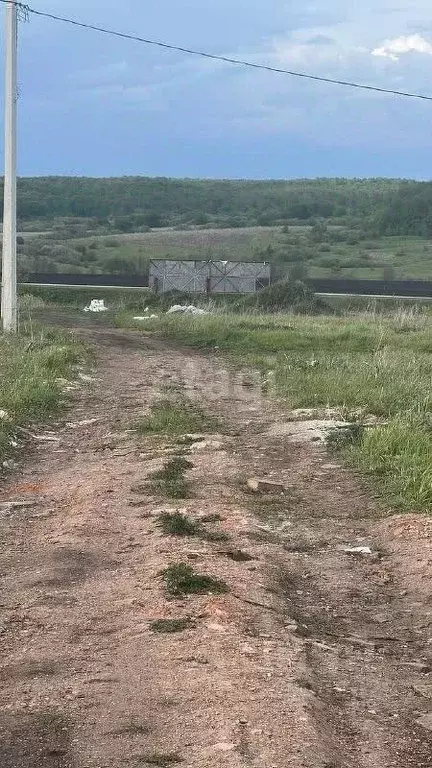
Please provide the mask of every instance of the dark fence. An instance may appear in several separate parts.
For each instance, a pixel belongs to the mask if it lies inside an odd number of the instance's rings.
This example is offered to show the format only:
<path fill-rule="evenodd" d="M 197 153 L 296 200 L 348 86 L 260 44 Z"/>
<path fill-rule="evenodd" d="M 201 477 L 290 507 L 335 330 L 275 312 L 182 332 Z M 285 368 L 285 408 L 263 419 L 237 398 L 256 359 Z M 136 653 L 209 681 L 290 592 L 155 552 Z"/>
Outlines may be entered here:
<path fill-rule="evenodd" d="M 321 293 L 330 293 L 341 294 L 389 296 L 416 297 L 432 297 L 432 282 L 426 281 L 408 280 L 400 281 L 396 280 L 392 281 L 361 279 L 313 278 L 307 278 L 305 282 L 316 292 Z"/>
<path fill-rule="evenodd" d="M 432 282 L 411 280 L 397 281 L 333 278 L 307 278 L 306 283 L 315 291 L 319 293 L 330 293 L 341 294 L 389 296 L 432 297 Z M 87 286 L 143 287 L 148 287 L 148 275 L 70 274 L 43 273 L 35 273 L 27 276 L 25 282 L 40 284 L 52 284 Z"/>
<path fill-rule="evenodd" d="M 26 276 L 23 282 L 39 284 L 60 285 L 93 286 L 135 287 L 148 287 L 148 274 L 144 275 L 133 275 L 81 274 L 40 273 L 39 273 L 33 273 Z"/>

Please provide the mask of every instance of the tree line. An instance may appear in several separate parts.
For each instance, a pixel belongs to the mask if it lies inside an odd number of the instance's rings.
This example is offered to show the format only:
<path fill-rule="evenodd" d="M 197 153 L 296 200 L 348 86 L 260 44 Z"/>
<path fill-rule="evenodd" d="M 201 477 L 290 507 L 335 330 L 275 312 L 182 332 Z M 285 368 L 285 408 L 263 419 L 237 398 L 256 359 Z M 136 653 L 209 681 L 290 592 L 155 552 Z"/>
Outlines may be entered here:
<path fill-rule="evenodd" d="M 21 223 L 37 220 L 47 223 L 64 219 L 87 220 L 96 228 L 119 232 L 144 231 L 148 228 L 171 226 L 212 224 L 235 227 L 282 224 L 294 220 L 305 222 L 315 219 L 349 220 L 350 224 L 362 224 L 381 233 L 428 234 L 432 231 L 432 183 L 383 179 L 325 179 L 282 181 L 255 181 L 203 180 L 133 177 L 113 178 L 42 177 L 18 179 L 18 216 Z"/>

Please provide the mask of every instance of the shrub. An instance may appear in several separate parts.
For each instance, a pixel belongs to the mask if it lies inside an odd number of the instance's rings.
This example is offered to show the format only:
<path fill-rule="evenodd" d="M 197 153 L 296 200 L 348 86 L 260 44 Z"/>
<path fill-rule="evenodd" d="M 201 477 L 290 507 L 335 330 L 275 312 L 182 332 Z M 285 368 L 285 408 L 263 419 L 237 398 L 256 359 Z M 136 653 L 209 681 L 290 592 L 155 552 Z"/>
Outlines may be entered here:
<path fill-rule="evenodd" d="M 225 593 L 229 591 L 226 583 L 207 575 L 195 573 L 189 565 L 182 563 L 169 566 L 161 574 L 165 583 L 167 591 L 171 596 L 183 596 L 189 594 L 205 594 L 209 593 L 218 594 Z"/>

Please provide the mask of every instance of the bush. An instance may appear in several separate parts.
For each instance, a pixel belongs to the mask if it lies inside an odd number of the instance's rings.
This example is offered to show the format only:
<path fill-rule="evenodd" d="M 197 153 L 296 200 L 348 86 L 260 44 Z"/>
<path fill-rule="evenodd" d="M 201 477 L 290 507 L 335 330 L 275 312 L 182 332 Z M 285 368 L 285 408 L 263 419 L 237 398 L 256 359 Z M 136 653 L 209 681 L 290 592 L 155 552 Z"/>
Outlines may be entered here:
<path fill-rule="evenodd" d="M 283 280 L 272 285 L 253 295 L 246 296 L 237 303 L 237 309 L 241 311 L 248 309 L 253 309 L 263 312 L 281 312 L 292 311 L 304 314 L 334 313 L 334 309 L 321 298 L 316 296 L 312 290 L 303 283 L 299 281 Z"/>
<path fill-rule="evenodd" d="M 41 297 L 35 296 L 31 294 L 24 294 L 19 297 L 19 307 L 20 311 L 25 311 L 29 312 L 35 309 L 40 309 L 45 307 L 45 301 Z"/>

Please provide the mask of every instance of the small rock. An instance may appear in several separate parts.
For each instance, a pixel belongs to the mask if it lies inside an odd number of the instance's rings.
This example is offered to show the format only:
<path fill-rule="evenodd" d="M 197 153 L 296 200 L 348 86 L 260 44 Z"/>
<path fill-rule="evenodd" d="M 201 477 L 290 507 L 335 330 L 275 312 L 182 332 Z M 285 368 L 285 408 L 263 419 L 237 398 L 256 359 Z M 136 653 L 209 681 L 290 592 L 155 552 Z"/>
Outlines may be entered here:
<path fill-rule="evenodd" d="M 250 478 L 247 482 L 247 487 L 254 492 L 283 493 L 285 490 L 285 485 L 282 483 L 269 480 L 268 479 Z"/>
<path fill-rule="evenodd" d="M 236 562 L 246 562 L 256 559 L 251 555 L 245 551 L 238 549 L 240 550 L 232 550 L 220 551 L 220 554 L 224 555 L 228 558 Z"/>
<path fill-rule="evenodd" d="M 424 662 L 418 661 L 414 661 L 410 662 L 402 662 L 402 665 L 410 668 L 422 674 L 429 674 L 432 670 L 432 666 Z"/>
<path fill-rule="evenodd" d="M 67 427 L 73 429 L 81 427 L 88 426 L 92 425 L 96 423 L 101 419 L 98 418 L 92 418 L 88 419 L 85 419 L 81 421 L 77 422 L 71 422 L 67 423 Z"/>
<path fill-rule="evenodd" d="M 373 552 L 371 548 L 367 546 L 359 546 L 355 547 L 345 547 L 341 550 L 347 554 L 373 555 Z"/>
<path fill-rule="evenodd" d="M 417 693 L 425 698 L 427 698 L 432 699 L 432 684 L 420 684 L 416 685 L 413 685 L 413 690 Z"/>
<path fill-rule="evenodd" d="M 418 725 L 429 731 L 432 731 L 432 712 L 419 717 L 415 722 Z"/>
<path fill-rule="evenodd" d="M 213 440 L 206 441 L 202 441 L 196 442 L 191 445 L 191 451 L 210 450 L 220 450 L 223 448 L 223 444 L 221 441 Z"/>
<path fill-rule="evenodd" d="M 209 630 L 226 633 L 227 629 L 222 625 L 217 623 L 211 622 L 206 625 Z"/>
<path fill-rule="evenodd" d="M 213 748 L 218 751 L 225 752 L 227 752 L 235 749 L 235 743 L 221 742 L 213 745 Z"/>
<path fill-rule="evenodd" d="M 12 511 L 15 509 L 26 508 L 30 508 L 36 505 L 37 502 L 33 501 L 8 501 L 0 503 L 0 513 L 7 513 Z"/>

